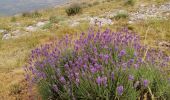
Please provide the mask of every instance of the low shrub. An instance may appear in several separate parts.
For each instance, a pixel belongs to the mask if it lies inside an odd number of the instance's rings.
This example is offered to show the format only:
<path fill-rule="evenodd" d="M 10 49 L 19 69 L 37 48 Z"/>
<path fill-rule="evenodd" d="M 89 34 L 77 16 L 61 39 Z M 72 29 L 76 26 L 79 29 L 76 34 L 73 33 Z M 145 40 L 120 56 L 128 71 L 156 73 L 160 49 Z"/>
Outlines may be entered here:
<path fill-rule="evenodd" d="M 110 2 L 115 0 L 106 0 L 106 2 Z"/>
<path fill-rule="evenodd" d="M 58 22 L 63 20 L 63 17 L 61 16 L 51 16 L 49 19 L 50 22 L 53 23 L 58 23 Z"/>
<path fill-rule="evenodd" d="M 12 22 L 16 22 L 16 17 L 12 17 L 10 21 Z"/>
<path fill-rule="evenodd" d="M 43 15 L 37 11 L 33 11 L 35 12 L 26 12 L 22 13 L 22 17 L 29 17 L 34 18 L 41 17 Z"/>
<path fill-rule="evenodd" d="M 126 0 L 125 3 L 125 5 L 131 5 L 131 6 L 135 5 L 135 0 Z"/>
<path fill-rule="evenodd" d="M 132 32 L 125 29 L 118 32 L 113 32 L 108 29 L 102 32 L 100 30 L 96 32 L 92 29 L 87 33 L 83 33 L 77 37 L 67 35 L 63 38 L 50 44 L 45 45 L 33 50 L 28 63 L 25 67 L 26 75 L 26 79 L 32 83 L 30 84 L 36 83 L 43 100 L 68 100 L 72 99 L 77 100 L 83 99 L 88 100 L 121 100 L 128 99 L 126 100 L 149 99 L 170 99 L 170 84 L 167 77 L 166 72 L 162 72 L 164 67 L 168 66 L 170 58 L 161 51 L 153 48 L 149 49 L 148 47 L 142 45 L 140 41 L 140 37 Z"/>
<path fill-rule="evenodd" d="M 94 6 L 90 3 L 87 5 L 90 7 Z"/>
<path fill-rule="evenodd" d="M 81 6 L 78 4 L 71 4 L 73 5 L 69 5 L 71 6 L 69 7 L 65 10 L 68 16 L 75 15 L 81 12 L 82 10 Z"/>
<path fill-rule="evenodd" d="M 48 29 L 52 28 L 52 23 L 50 22 L 46 24 L 41 28 L 44 29 Z"/>
<path fill-rule="evenodd" d="M 121 19 L 127 19 L 129 17 L 128 13 L 124 12 L 118 12 L 120 13 L 116 13 L 118 14 L 111 19 L 115 19 L 118 20 Z"/>
<path fill-rule="evenodd" d="M 101 3 L 97 1 L 95 2 L 93 2 L 94 7 L 95 5 L 99 5 Z"/>

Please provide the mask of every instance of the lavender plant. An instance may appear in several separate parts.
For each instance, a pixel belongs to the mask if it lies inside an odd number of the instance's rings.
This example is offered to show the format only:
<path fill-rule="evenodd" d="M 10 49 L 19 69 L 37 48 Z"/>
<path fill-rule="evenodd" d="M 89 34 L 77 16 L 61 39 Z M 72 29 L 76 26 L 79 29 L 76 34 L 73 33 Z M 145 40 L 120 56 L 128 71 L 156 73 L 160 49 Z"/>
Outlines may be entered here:
<path fill-rule="evenodd" d="M 163 68 L 169 66 L 168 62 L 170 58 L 161 51 L 143 46 L 140 42 L 140 37 L 134 33 L 124 29 L 118 32 L 113 32 L 107 28 L 105 31 L 97 31 L 97 32 L 92 29 L 90 29 L 88 33 L 83 33 L 77 37 L 67 35 L 59 41 L 52 42 L 54 43 L 44 45 L 37 49 L 33 50 L 28 63 L 25 67 L 26 74 L 26 78 L 32 84 L 36 83 L 43 100 L 48 100 L 46 99 L 54 100 L 58 99 L 65 100 L 71 100 L 69 99 L 78 100 L 82 99 L 93 100 L 97 99 L 100 100 L 114 100 L 123 99 L 132 100 L 148 98 L 153 99 L 153 98 L 160 99 L 170 99 L 168 96 L 170 95 L 170 84 L 167 76 L 165 72 L 163 72 Z"/>

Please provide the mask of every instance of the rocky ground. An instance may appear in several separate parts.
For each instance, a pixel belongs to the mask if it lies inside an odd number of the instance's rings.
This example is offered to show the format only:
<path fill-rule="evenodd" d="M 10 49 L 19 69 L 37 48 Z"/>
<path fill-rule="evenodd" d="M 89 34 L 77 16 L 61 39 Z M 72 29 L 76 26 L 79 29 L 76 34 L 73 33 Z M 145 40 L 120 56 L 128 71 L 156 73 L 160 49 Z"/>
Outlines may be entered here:
<path fill-rule="evenodd" d="M 142 20 L 153 19 L 167 19 L 165 18 L 170 17 L 170 2 L 157 6 L 155 5 L 147 5 L 141 4 L 136 12 L 129 12 L 125 10 L 112 9 L 114 10 L 107 12 L 98 16 L 93 17 L 87 16 L 82 18 L 71 20 L 73 19 L 65 21 L 70 27 L 74 27 L 78 26 L 81 22 L 82 21 L 86 21 L 91 25 L 99 25 L 103 26 L 108 25 L 113 25 L 114 23 L 115 22 L 110 19 L 120 14 L 127 14 L 128 16 L 129 24 L 133 24 L 134 23 Z M 19 37 L 31 33 L 29 32 L 34 32 L 38 30 L 41 30 L 43 26 L 44 26 L 50 22 L 48 21 L 41 21 L 39 22 L 38 22 L 34 25 L 32 25 L 28 26 L 22 28 L 25 30 L 17 30 L 9 32 L 7 30 L 1 29 L 0 28 L 0 33 L 3 34 L 2 39 L 2 40 L 6 40 L 9 39 L 14 38 L 14 39 Z M 19 23 L 14 23 L 19 26 L 21 24 Z"/>

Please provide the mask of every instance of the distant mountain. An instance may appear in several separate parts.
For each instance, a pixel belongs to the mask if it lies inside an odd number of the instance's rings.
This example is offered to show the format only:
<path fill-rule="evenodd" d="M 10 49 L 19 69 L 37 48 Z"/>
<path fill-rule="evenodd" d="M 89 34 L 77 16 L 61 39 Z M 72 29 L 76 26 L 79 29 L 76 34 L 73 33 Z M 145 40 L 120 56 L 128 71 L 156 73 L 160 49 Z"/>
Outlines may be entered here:
<path fill-rule="evenodd" d="M 12 15 L 23 12 L 28 11 L 39 9 L 40 9 L 51 6 L 59 5 L 64 3 L 70 0 L 0 0 L 0 13 L 1 17 L 3 14 L 4 16 L 8 15 Z"/>

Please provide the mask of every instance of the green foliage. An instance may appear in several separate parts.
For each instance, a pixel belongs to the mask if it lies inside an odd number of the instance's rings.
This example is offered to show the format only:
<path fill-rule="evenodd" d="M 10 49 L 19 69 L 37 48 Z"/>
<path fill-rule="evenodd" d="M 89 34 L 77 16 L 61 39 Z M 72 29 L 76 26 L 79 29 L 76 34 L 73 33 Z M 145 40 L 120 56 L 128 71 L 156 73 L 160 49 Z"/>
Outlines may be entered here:
<path fill-rule="evenodd" d="M 46 24 L 41 28 L 44 29 L 48 29 L 52 28 L 52 23 L 50 22 Z"/>
<path fill-rule="evenodd" d="M 88 5 L 88 7 L 92 7 L 93 6 L 90 2 Z"/>
<path fill-rule="evenodd" d="M 81 12 L 82 10 L 81 6 L 78 4 L 71 4 L 73 5 L 69 5 L 71 6 L 69 7 L 65 10 L 68 16 L 75 15 Z"/>
<path fill-rule="evenodd" d="M 128 13 L 124 12 L 119 12 L 117 15 L 112 18 L 113 19 L 119 20 L 120 19 L 127 19 L 129 17 Z"/>
<path fill-rule="evenodd" d="M 28 17 L 33 18 L 37 18 L 42 16 L 42 14 L 37 11 L 33 11 L 35 12 L 24 12 L 22 15 L 22 17 Z"/>
<path fill-rule="evenodd" d="M 131 6 L 135 5 L 135 0 L 126 0 L 125 5 L 131 5 Z"/>
<path fill-rule="evenodd" d="M 93 3 L 94 6 L 97 5 L 101 4 L 99 3 L 101 2 L 97 1 Z"/>
<path fill-rule="evenodd" d="M 58 22 L 63 20 L 63 17 L 61 16 L 50 16 L 49 21 L 52 23 L 58 23 Z"/>
<path fill-rule="evenodd" d="M 114 0 L 106 0 L 106 2 L 110 2 Z"/>
<path fill-rule="evenodd" d="M 16 17 L 12 17 L 11 20 L 11 22 L 16 22 Z"/>

